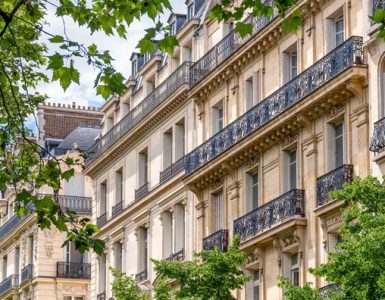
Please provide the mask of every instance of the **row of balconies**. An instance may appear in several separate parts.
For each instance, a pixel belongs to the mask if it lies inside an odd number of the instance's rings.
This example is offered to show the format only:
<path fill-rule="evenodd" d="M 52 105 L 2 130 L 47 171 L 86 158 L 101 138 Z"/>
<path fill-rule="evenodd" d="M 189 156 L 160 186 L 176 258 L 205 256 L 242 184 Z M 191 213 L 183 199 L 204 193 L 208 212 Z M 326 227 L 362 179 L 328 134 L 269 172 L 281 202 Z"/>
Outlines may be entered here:
<path fill-rule="evenodd" d="M 63 195 L 59 195 L 57 199 L 62 208 L 71 210 L 75 212 L 80 215 L 92 215 L 92 198 L 90 197 L 71 196 Z M 7 236 L 26 218 L 26 215 L 20 217 L 15 214 L 4 224 L 0 228 L 0 240 L 4 239 Z M 45 194 L 39 194 L 42 198 Z M 32 205 L 28 208 L 32 209 Z"/>
<path fill-rule="evenodd" d="M 275 226 L 296 217 L 305 218 L 305 190 L 294 189 L 270 201 L 250 212 L 233 221 L 233 231 L 234 235 L 239 235 L 241 242 L 245 242 L 257 236 Z M 330 200 L 329 192 L 342 189 L 344 183 L 351 183 L 353 176 L 353 165 L 344 165 L 322 176 L 317 179 L 317 207 L 327 204 Z M 208 250 L 217 247 L 222 250 L 226 250 L 228 246 L 228 231 L 222 229 L 203 239 L 203 249 Z"/>
<path fill-rule="evenodd" d="M 364 66 L 362 43 L 362 38 L 353 36 L 349 39 L 329 53 L 324 57 L 258 104 L 202 144 L 186 155 L 183 159 L 179 160 L 160 174 L 160 184 L 184 170 L 187 176 L 191 174 L 217 157 L 241 141 L 278 116 L 350 67 L 355 65 Z M 135 202 L 146 196 L 150 191 L 148 182 L 135 190 Z M 119 214 L 123 209 L 122 203 L 118 203 L 113 209 L 113 216 Z M 98 219 L 97 224 L 102 227 L 107 221 L 107 215 L 103 214 Z M 385 141 L 384 131 L 378 131 Z M 100 146 L 99 142 L 96 144 Z"/>

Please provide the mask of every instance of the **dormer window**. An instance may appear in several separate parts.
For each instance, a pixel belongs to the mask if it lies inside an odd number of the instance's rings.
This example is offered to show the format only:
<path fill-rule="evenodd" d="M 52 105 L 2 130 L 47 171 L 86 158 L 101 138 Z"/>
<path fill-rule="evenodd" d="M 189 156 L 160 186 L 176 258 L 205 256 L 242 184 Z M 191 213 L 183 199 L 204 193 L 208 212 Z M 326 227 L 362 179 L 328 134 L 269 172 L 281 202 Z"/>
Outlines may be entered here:
<path fill-rule="evenodd" d="M 176 33 L 176 23 L 175 21 L 171 24 L 170 25 L 170 35 L 175 35 Z"/>
<path fill-rule="evenodd" d="M 137 60 L 134 60 L 132 63 L 132 76 L 135 76 L 137 74 L 138 68 Z"/>
<path fill-rule="evenodd" d="M 191 20 L 194 16 L 194 3 L 191 3 L 188 7 L 188 20 Z"/>

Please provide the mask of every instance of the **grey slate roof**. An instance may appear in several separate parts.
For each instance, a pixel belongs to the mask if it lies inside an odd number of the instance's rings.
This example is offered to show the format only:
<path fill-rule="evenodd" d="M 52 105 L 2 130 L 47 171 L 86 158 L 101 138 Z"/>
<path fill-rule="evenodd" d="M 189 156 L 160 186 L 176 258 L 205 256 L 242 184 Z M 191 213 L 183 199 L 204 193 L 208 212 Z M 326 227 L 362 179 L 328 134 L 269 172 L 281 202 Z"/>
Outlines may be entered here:
<path fill-rule="evenodd" d="M 79 126 L 66 136 L 62 142 L 58 145 L 57 150 L 59 151 L 72 150 L 74 147 L 75 143 L 79 149 L 84 151 L 89 149 L 95 142 L 95 138 L 101 133 L 101 129 L 99 127 L 88 125 Z"/>

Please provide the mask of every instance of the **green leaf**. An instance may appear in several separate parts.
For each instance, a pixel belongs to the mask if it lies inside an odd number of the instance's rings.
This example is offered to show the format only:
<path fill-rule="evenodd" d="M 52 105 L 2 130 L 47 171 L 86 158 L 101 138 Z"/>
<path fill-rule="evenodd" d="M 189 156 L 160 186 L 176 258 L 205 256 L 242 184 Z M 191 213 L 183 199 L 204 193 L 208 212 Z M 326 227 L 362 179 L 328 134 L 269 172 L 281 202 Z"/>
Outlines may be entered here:
<path fill-rule="evenodd" d="M 64 37 L 60 35 L 56 35 L 48 40 L 52 43 L 60 43 L 64 42 Z"/>
<path fill-rule="evenodd" d="M 74 175 L 74 171 L 76 171 L 72 168 L 63 172 L 62 173 L 61 175 L 62 179 L 63 179 L 68 182 Z"/>
<path fill-rule="evenodd" d="M 242 38 L 252 33 L 253 27 L 253 25 L 251 24 L 247 24 L 242 22 L 238 22 L 237 24 L 236 22 L 235 29 L 238 33 L 239 31 L 239 33 Z"/>

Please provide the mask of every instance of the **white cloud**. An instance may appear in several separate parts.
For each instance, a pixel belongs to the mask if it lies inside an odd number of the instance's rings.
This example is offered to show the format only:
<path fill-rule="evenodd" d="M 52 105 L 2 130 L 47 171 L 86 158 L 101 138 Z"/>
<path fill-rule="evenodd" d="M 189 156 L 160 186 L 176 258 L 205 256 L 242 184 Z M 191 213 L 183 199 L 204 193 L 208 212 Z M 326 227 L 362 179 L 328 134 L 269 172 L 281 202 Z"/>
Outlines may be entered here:
<path fill-rule="evenodd" d="M 112 56 L 115 60 L 113 63 L 114 67 L 126 77 L 130 74 L 130 63 L 129 59 L 138 42 L 144 34 L 144 30 L 152 25 L 150 19 L 144 19 L 140 21 L 135 21 L 128 30 L 127 39 L 123 39 L 116 36 L 107 36 L 100 32 L 94 33 L 93 36 L 87 28 L 81 28 L 66 17 L 65 22 L 66 33 L 70 39 L 83 43 L 87 45 L 94 43 L 102 50 L 109 50 Z M 80 105 L 101 106 L 104 101 L 100 96 L 96 96 L 93 82 L 96 76 L 97 72 L 90 67 L 82 60 L 75 61 L 75 63 L 80 72 L 80 85 L 72 84 L 65 93 L 58 83 L 41 84 L 38 89 L 40 93 L 49 95 L 51 102 L 70 103 L 74 101 Z M 62 19 L 55 16 L 54 12 L 54 8 L 50 7 L 50 13 L 47 17 L 48 26 L 45 29 L 49 32 L 55 34 L 63 34 L 64 28 Z M 183 0 L 170 0 L 175 12 L 182 13 L 186 13 L 186 8 Z M 167 20 L 169 14 L 162 16 L 162 20 Z"/>

